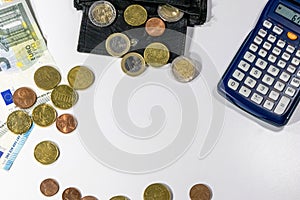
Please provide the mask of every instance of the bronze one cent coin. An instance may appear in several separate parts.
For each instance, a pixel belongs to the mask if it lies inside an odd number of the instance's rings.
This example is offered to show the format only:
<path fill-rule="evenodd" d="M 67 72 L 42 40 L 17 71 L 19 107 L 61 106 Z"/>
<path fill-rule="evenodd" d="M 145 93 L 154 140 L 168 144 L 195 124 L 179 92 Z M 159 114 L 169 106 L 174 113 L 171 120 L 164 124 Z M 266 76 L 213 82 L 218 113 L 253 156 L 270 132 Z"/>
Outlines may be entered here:
<path fill-rule="evenodd" d="M 25 87 L 21 87 L 16 90 L 13 95 L 13 100 L 14 104 L 20 108 L 25 109 L 29 108 L 34 105 L 37 99 L 37 95 L 36 94 L 31 88 Z"/>
<path fill-rule="evenodd" d="M 85 196 L 80 199 L 82 200 L 98 200 L 96 197 L 92 196 L 88 195 L 90 196 Z"/>
<path fill-rule="evenodd" d="M 145 29 L 147 33 L 151 36 L 155 37 L 160 36 L 164 33 L 165 29 L 165 23 L 160 18 L 154 17 L 149 19 L 148 19 L 146 23 Z"/>
<path fill-rule="evenodd" d="M 69 114 L 61 114 L 56 120 L 56 126 L 59 131 L 66 134 L 71 132 L 75 130 L 77 126 L 77 121 L 73 115 Z"/>
<path fill-rule="evenodd" d="M 62 199 L 65 200 L 81 200 L 82 195 L 81 195 L 80 191 L 76 188 L 72 187 L 68 187 L 70 188 L 65 189 L 62 194 Z"/>
<path fill-rule="evenodd" d="M 59 191 L 59 185 L 57 181 L 51 178 L 49 178 L 44 180 L 43 180 L 40 185 L 40 190 L 42 194 L 48 197 L 53 196 Z"/>
<path fill-rule="evenodd" d="M 212 194 L 210 188 L 207 186 L 203 184 L 197 184 L 193 186 L 190 190 L 190 199 L 193 200 L 210 200 L 212 198 Z"/>

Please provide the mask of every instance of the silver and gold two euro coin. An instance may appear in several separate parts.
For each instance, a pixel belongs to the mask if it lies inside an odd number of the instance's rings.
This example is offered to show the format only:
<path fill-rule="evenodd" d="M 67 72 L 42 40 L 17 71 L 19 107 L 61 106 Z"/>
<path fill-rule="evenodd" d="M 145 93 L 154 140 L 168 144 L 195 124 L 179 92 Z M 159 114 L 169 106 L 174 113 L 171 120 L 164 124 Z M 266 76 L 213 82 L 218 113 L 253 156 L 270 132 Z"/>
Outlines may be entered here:
<path fill-rule="evenodd" d="M 130 76 L 137 76 L 143 73 L 146 69 L 146 64 L 144 59 L 143 56 L 137 53 L 133 52 L 127 54 L 122 58 L 121 63 L 121 67 L 124 73 L 125 73 Z"/>
<path fill-rule="evenodd" d="M 115 21 L 116 17 L 116 10 L 114 6 L 110 2 L 100 0 L 102 1 L 97 1 L 93 3 L 89 9 L 88 16 L 91 22 L 95 25 L 99 27 L 106 27 L 110 25 Z"/>

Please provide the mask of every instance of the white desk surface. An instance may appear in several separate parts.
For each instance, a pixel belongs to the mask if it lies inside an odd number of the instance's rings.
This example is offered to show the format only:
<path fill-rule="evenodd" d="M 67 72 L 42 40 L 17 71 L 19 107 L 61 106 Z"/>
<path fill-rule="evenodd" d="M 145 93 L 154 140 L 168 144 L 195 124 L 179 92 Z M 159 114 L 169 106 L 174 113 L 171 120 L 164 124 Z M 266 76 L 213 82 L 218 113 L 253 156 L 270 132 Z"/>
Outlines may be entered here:
<path fill-rule="evenodd" d="M 188 50 L 190 54 L 196 56 L 203 65 L 200 76 L 189 85 L 194 91 L 197 97 L 199 120 L 197 132 L 184 154 L 173 163 L 153 172 L 135 174 L 123 172 L 122 166 L 117 170 L 112 169 L 105 164 L 96 161 L 84 146 L 78 130 L 68 135 L 64 135 L 58 132 L 54 126 L 46 128 L 35 127 L 12 167 L 10 171 L 0 171 L 0 199 L 8 200 L 28 199 L 32 200 L 45 199 L 61 199 L 61 194 L 66 187 L 77 187 L 83 195 L 93 195 L 103 200 L 118 194 L 123 194 L 133 200 L 142 199 L 144 189 L 150 184 L 156 182 L 166 183 L 171 189 L 175 200 L 184 200 L 189 199 L 189 188 L 196 183 L 205 183 L 211 187 L 214 200 L 298 200 L 300 195 L 300 133 L 300 111 L 296 111 L 290 123 L 281 130 L 275 131 L 261 125 L 245 114 L 220 101 L 216 101 L 214 96 L 208 85 L 217 83 L 243 40 L 254 25 L 258 15 L 267 1 L 257 0 L 248 1 L 234 0 L 212 0 L 212 13 L 208 23 L 203 26 L 195 27 L 191 45 Z M 171 129 L 162 131 L 163 136 L 157 135 L 159 143 L 151 144 L 155 139 L 150 141 L 129 139 L 123 134 L 118 134 L 118 128 L 114 123 L 110 104 L 111 100 L 109 95 L 112 87 L 121 78 L 125 78 L 117 64 L 107 69 L 102 77 L 96 77 L 97 93 L 93 97 L 98 99 L 91 105 L 87 102 L 85 106 L 95 106 L 98 114 L 104 112 L 97 119 L 106 123 L 99 122 L 104 133 L 110 142 L 119 148 L 134 154 L 144 153 L 146 157 L 153 152 L 161 150 L 171 143 L 176 136 L 176 130 L 177 124 L 167 124 L 176 118 L 176 112 L 180 113 L 180 109 L 172 109 L 172 105 L 177 105 L 169 91 L 166 97 L 161 97 L 165 88 L 158 85 L 154 82 L 135 94 L 129 103 L 129 111 L 133 121 L 141 126 L 151 124 L 150 113 L 151 107 L 162 102 L 161 107 L 166 111 L 166 125 L 161 128 Z M 42 30 L 48 40 L 48 47 L 64 77 L 70 68 L 79 64 L 89 64 L 89 59 L 93 58 L 100 67 L 105 67 L 109 63 L 118 64 L 118 59 L 102 56 L 94 56 L 76 52 L 82 13 L 74 9 L 72 0 L 65 1 L 57 0 L 34 0 L 32 3 Z M 50 139 L 58 144 L 61 152 L 59 159 L 53 165 L 45 166 L 40 164 L 33 158 L 33 150 L 36 144 L 44 139 Z M 60 190 L 57 195 L 49 198 L 43 196 L 39 190 L 39 185 L 42 180 L 52 177 L 60 183 Z M 211 139 L 211 144 L 216 143 L 210 154 L 199 160 L 200 150 L 209 151 L 209 146 L 204 149 L 205 138 L 216 137 Z M 149 69 L 144 76 L 137 78 L 138 80 L 156 73 L 166 73 L 166 77 L 170 76 L 167 68 L 159 70 Z M 221 124 L 221 128 L 216 132 L 209 132 L 215 125 L 210 122 Z M 221 107 L 224 111 L 211 112 L 216 104 Z M 222 114 L 221 121 L 214 120 L 218 114 Z M 130 100 L 121 98 L 120 104 Z M 80 93 L 80 96 L 87 95 L 87 91 Z M 155 93 L 155 97 L 149 95 L 149 91 Z M 87 134 L 94 130 L 85 130 Z M 167 105 L 170 98 L 171 104 Z M 114 157 L 118 160 L 123 158 Z"/>

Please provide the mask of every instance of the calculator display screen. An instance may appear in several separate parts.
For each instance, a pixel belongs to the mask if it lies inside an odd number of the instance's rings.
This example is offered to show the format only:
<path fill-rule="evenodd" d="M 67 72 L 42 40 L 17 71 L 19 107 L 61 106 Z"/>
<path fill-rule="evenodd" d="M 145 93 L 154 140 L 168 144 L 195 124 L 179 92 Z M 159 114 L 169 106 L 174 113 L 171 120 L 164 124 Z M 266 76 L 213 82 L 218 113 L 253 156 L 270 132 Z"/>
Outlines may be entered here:
<path fill-rule="evenodd" d="M 298 13 L 291 9 L 281 4 L 279 4 L 276 9 L 275 12 L 280 15 L 293 22 L 293 23 L 297 23 L 295 24 L 300 25 L 300 13 Z"/>

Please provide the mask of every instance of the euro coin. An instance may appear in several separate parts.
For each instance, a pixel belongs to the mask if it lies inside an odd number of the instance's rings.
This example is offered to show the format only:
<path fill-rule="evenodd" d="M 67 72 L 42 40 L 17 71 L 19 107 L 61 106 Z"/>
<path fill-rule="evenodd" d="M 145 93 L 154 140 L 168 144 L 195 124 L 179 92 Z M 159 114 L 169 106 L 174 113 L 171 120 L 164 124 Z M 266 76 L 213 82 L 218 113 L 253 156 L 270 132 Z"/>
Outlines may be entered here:
<path fill-rule="evenodd" d="M 25 87 L 21 87 L 16 90 L 13 95 L 13 100 L 14 104 L 20 108 L 25 109 L 29 108 L 34 105 L 37 99 L 37 95 L 36 94 L 31 88 Z"/>
<path fill-rule="evenodd" d="M 139 26 L 145 23 L 147 19 L 148 13 L 147 15 L 147 11 L 143 6 L 136 4 L 134 4 L 127 7 L 124 12 L 124 19 L 126 23 L 132 26 Z"/>
<path fill-rule="evenodd" d="M 116 17 L 116 10 L 115 8 L 110 2 L 106 1 L 97 1 L 93 3 L 89 9 L 89 11 L 88 15 L 91 22 L 95 25 L 101 27 L 106 27 L 110 25 L 115 21 Z"/>
<path fill-rule="evenodd" d="M 129 200 L 127 197 L 120 195 L 119 196 L 115 196 L 109 199 L 112 200 Z"/>
<path fill-rule="evenodd" d="M 155 183 L 150 185 L 145 189 L 144 194 L 144 200 L 154 200 L 152 199 L 159 200 L 171 200 L 171 193 L 168 187 L 163 184 L 159 183 Z"/>
<path fill-rule="evenodd" d="M 139 54 L 134 52 L 130 53 L 129 53 L 124 56 L 121 61 L 121 67 L 124 73 L 125 73 L 131 76 L 137 76 L 144 72 L 146 70 L 146 66 L 144 58 Z"/>
<path fill-rule="evenodd" d="M 145 28 L 146 32 L 151 36 L 156 37 L 161 36 L 165 31 L 165 24 L 160 18 L 154 17 L 149 19 L 148 19 L 146 23 Z"/>
<path fill-rule="evenodd" d="M 55 121 L 57 116 L 57 112 L 56 111 L 51 105 L 47 104 L 40 104 L 33 109 L 32 114 L 32 118 L 35 123 L 40 126 L 45 127 L 52 125 Z"/>
<path fill-rule="evenodd" d="M 69 114 L 61 114 L 56 120 L 56 126 L 59 131 L 66 134 L 71 132 L 75 130 L 77 126 L 77 121 L 73 115 Z"/>
<path fill-rule="evenodd" d="M 59 156 L 59 151 L 58 147 L 54 142 L 50 141 L 43 141 L 36 145 L 36 146 L 34 150 L 34 156 L 37 161 L 42 164 L 47 165 L 54 163 L 58 158 Z"/>
<path fill-rule="evenodd" d="M 70 86 L 76 90 L 81 90 L 85 89 L 89 87 L 93 84 L 95 77 L 94 78 L 94 73 L 88 68 L 84 66 L 75 66 L 69 71 L 67 76 L 68 80 Z"/>
<path fill-rule="evenodd" d="M 175 58 L 172 63 L 171 66 L 172 72 L 176 80 L 180 82 L 189 82 L 195 78 L 198 74 L 198 71 L 196 65 L 194 61 L 184 56 L 180 56 L 176 58 Z"/>
<path fill-rule="evenodd" d="M 88 195 L 90 196 L 85 196 L 80 199 L 82 200 L 98 200 L 96 197 L 92 196 Z"/>
<path fill-rule="evenodd" d="M 131 44 L 130 40 L 125 34 L 121 33 L 113 33 L 115 34 L 111 34 L 106 40 L 106 49 L 108 53 L 112 56 L 116 57 L 120 57 L 127 53 L 130 49 Z"/>
<path fill-rule="evenodd" d="M 212 193 L 208 186 L 207 186 L 203 184 L 197 184 L 193 186 L 190 190 L 190 199 L 193 200 L 210 200 L 212 197 Z"/>
<path fill-rule="evenodd" d="M 58 70 L 53 67 L 49 66 L 43 66 L 41 67 L 35 71 L 34 76 L 34 80 L 36 85 L 40 88 L 44 90 L 50 90 L 57 86 L 60 82 L 61 80 L 61 76 Z"/>
<path fill-rule="evenodd" d="M 31 128 L 32 124 L 32 120 L 30 116 L 25 112 L 20 110 L 18 110 L 13 112 L 8 116 L 7 121 L 7 126 L 10 131 L 16 134 L 21 134 L 25 133 Z"/>
<path fill-rule="evenodd" d="M 147 64 L 148 64 L 153 67 L 160 67 L 168 63 L 168 61 L 170 57 L 170 53 L 168 49 L 165 45 L 161 43 L 156 42 L 148 45 L 144 51 L 144 58 Z"/>
<path fill-rule="evenodd" d="M 82 194 L 81 196 L 81 192 L 78 189 L 73 187 L 68 187 L 70 188 L 65 189 L 62 194 L 62 199 L 65 200 L 81 200 Z"/>
<path fill-rule="evenodd" d="M 157 12 L 160 18 L 167 22 L 176 22 L 180 20 L 183 17 L 184 13 L 177 8 L 173 6 L 169 5 L 165 4 L 167 5 L 160 5 L 157 10 Z"/>
<path fill-rule="evenodd" d="M 48 197 L 53 196 L 59 191 L 59 186 L 58 182 L 54 179 L 50 178 L 43 180 L 40 185 L 40 190 L 42 194 Z"/>
<path fill-rule="evenodd" d="M 51 100 L 55 107 L 62 109 L 68 109 L 75 105 L 78 99 L 78 95 L 76 91 L 74 89 L 67 85 L 60 85 L 53 89 L 53 90 L 51 94 Z"/>

